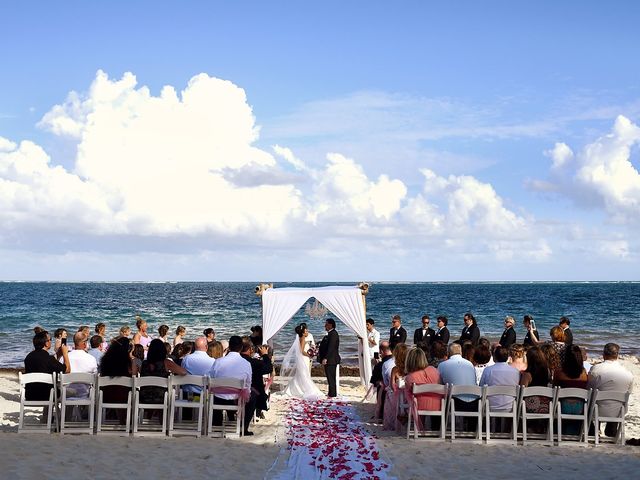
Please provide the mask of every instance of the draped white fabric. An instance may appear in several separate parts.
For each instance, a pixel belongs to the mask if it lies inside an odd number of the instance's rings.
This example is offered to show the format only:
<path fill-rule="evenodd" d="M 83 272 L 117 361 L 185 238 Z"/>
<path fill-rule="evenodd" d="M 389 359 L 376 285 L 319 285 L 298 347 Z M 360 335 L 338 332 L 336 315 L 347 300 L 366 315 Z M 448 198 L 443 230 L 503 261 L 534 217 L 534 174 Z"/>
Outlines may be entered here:
<path fill-rule="evenodd" d="M 265 342 L 269 340 L 289 321 L 308 299 L 314 297 L 333 313 L 337 318 L 343 322 L 359 337 L 358 346 L 359 365 L 363 384 L 367 384 L 371 374 L 367 337 L 365 309 L 361 291 L 358 287 L 331 286 L 316 288 L 274 288 L 268 289 L 262 294 L 263 314 L 263 338 Z"/>

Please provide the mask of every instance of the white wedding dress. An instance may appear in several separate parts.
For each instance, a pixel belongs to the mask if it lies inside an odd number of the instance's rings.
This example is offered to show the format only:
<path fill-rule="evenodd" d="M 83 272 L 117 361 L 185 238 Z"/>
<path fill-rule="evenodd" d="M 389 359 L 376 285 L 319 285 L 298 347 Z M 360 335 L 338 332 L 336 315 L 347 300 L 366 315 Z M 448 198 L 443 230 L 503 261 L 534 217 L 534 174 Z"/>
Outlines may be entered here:
<path fill-rule="evenodd" d="M 281 372 L 282 379 L 288 379 L 288 383 L 286 388 L 283 393 L 283 396 L 301 398 L 308 400 L 316 400 L 324 396 L 312 380 L 310 370 L 310 358 L 302 353 L 300 345 L 300 339 L 297 335 L 292 345 L 283 360 Z"/>

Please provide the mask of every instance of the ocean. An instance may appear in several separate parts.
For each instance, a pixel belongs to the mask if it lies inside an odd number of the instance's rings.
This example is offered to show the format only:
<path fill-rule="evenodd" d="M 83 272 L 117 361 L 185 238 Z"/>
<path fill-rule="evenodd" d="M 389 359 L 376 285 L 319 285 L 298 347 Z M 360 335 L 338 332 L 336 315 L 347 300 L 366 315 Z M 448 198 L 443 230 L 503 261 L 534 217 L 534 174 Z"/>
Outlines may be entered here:
<path fill-rule="evenodd" d="M 108 336 L 115 336 L 122 325 L 129 324 L 135 333 L 135 315 L 140 314 L 149 324 L 149 332 L 155 335 L 160 324 L 168 324 L 173 335 L 178 324 L 187 327 L 186 339 L 193 339 L 209 326 L 215 328 L 218 339 L 225 339 L 234 334 L 249 335 L 251 326 L 261 324 L 261 299 L 253 294 L 256 283 L 225 282 L 132 283 L 110 283 L 2 282 L 0 286 L 0 367 L 19 367 L 32 347 L 33 326 L 40 325 L 52 333 L 57 327 L 64 327 L 74 333 L 80 325 L 89 325 L 92 329 L 98 321 L 106 323 Z M 452 340 L 458 337 L 463 326 L 463 314 L 470 311 L 476 316 L 482 335 L 496 341 L 502 333 L 504 316 L 510 315 L 517 319 L 517 339 L 522 340 L 525 334 L 522 324 L 523 314 L 533 315 L 542 339 L 549 339 L 549 330 L 562 315 L 570 317 L 575 343 L 585 346 L 591 354 L 600 354 L 604 344 L 612 340 L 620 345 L 624 354 L 637 355 L 640 351 L 640 282 L 464 283 L 380 283 L 372 282 L 367 299 L 367 316 L 373 318 L 383 338 L 388 338 L 391 315 L 399 314 L 411 340 L 423 314 L 429 314 L 432 319 L 441 314 L 448 316 Z M 324 334 L 323 319 L 309 319 L 303 307 L 275 338 L 276 357 L 283 355 L 291 344 L 296 324 L 305 320 L 318 343 Z M 356 364 L 356 338 L 342 323 L 338 322 L 344 364 Z M 285 283 L 275 283 L 275 287 L 305 287 L 335 285 L 353 285 L 357 283 Z"/>

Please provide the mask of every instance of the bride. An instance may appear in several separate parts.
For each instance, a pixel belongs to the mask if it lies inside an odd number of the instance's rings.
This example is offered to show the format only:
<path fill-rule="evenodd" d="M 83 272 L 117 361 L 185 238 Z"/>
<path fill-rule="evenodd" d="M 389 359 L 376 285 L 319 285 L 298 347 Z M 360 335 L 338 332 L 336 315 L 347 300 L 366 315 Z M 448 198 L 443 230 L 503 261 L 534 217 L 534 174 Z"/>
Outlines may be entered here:
<path fill-rule="evenodd" d="M 309 333 L 305 325 L 298 325 L 295 329 L 296 334 L 293 344 L 283 359 L 281 376 L 285 378 L 289 378 L 289 382 L 284 392 L 284 396 L 314 400 L 323 397 L 322 393 L 317 387 L 312 380 L 310 372 L 311 359 L 305 349 L 306 339 Z"/>

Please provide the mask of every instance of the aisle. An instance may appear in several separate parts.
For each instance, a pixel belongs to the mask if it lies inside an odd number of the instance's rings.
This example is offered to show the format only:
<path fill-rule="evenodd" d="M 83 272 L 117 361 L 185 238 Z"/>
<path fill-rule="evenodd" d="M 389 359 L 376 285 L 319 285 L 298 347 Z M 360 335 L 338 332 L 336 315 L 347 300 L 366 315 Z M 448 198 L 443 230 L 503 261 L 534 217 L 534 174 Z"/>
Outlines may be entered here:
<path fill-rule="evenodd" d="M 348 402 L 328 400 L 308 401 L 298 399 L 285 399 L 287 409 L 283 419 L 283 425 L 286 442 L 274 464 L 264 477 L 269 480 L 302 479 L 339 479 L 352 480 L 391 479 L 388 475 L 390 465 L 382 460 L 376 440 L 362 425 L 353 407 Z"/>

